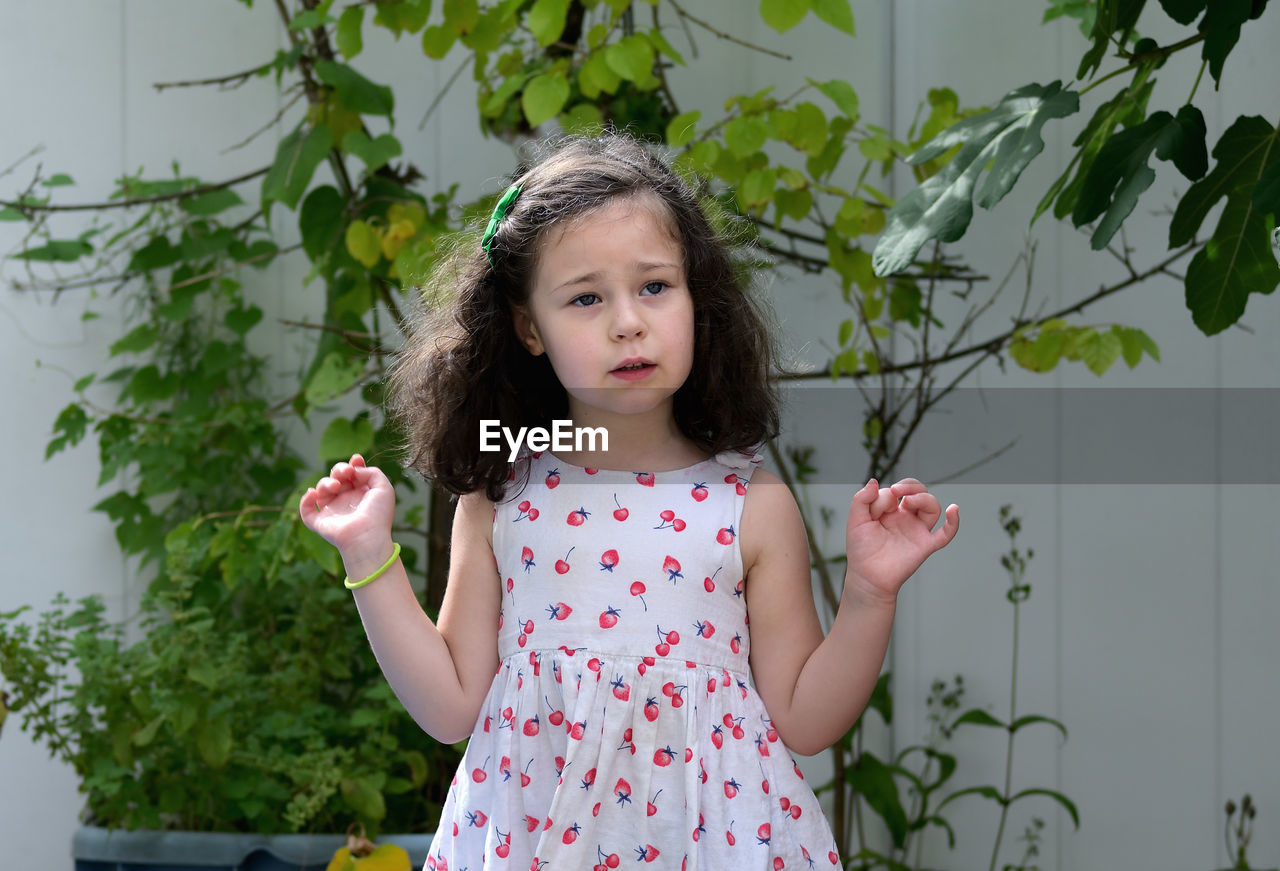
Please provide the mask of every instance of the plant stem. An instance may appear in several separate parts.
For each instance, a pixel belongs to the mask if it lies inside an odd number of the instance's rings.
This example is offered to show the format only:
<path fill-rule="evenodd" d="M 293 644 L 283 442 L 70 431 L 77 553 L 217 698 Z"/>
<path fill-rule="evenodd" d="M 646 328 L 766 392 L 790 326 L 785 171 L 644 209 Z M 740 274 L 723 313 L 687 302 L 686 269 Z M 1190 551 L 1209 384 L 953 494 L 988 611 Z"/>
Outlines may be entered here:
<path fill-rule="evenodd" d="M 1016 699 L 1019 638 L 1019 619 L 1020 603 L 1018 597 L 1013 596 L 1013 635 L 1011 673 L 1010 708 L 1006 757 L 1006 766 L 1000 819 L 989 867 L 989 871 L 994 871 L 1009 809 L 1010 799 L 1014 733 L 1012 725 L 1016 717 Z M 1019 585 L 1021 573 L 1014 568 L 1014 589 Z"/>

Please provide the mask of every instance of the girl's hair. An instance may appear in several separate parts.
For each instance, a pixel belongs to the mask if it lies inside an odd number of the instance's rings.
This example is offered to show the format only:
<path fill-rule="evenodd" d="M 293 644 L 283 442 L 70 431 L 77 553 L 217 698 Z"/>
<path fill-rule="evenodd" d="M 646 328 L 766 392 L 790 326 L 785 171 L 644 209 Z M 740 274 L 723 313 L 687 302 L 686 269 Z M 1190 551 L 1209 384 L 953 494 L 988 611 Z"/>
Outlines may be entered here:
<path fill-rule="evenodd" d="M 674 236 L 683 249 L 685 276 L 695 312 L 692 372 L 674 396 L 674 418 L 682 434 L 710 453 L 751 448 L 778 434 L 778 398 L 770 379 L 774 351 L 765 311 L 749 294 L 751 273 L 741 257 L 735 260 L 730 243 L 710 224 L 701 199 L 688 184 L 646 146 L 623 134 L 608 133 L 595 137 L 566 137 L 542 143 L 543 152 L 514 180 L 522 189 L 494 236 L 488 257 L 476 236 L 468 233 L 436 265 L 411 320 L 407 341 L 391 372 L 391 410 L 405 429 L 408 464 L 459 496 L 482 488 L 493 501 L 501 500 L 512 473 L 506 450 L 480 451 L 480 420 L 497 419 L 505 427 L 550 427 L 553 420 L 567 417 L 568 399 L 545 354 L 533 357 L 515 335 L 512 307 L 526 305 L 533 285 L 540 246 L 549 229 L 585 216 L 619 197 L 652 196 L 662 203 Z"/>

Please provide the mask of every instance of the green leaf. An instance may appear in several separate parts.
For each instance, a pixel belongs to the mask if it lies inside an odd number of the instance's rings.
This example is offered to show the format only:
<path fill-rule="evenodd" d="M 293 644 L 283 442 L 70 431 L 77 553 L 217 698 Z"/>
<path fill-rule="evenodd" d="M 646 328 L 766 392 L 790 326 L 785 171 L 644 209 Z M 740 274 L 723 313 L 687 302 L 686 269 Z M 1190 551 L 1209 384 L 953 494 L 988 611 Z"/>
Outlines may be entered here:
<path fill-rule="evenodd" d="M 1253 206 L 1262 214 L 1280 218 L 1280 160 L 1275 160 L 1266 167 L 1259 177 L 1253 193 Z"/>
<path fill-rule="evenodd" d="M 479 9 L 477 0 L 444 0 L 443 9 L 446 24 L 463 33 L 471 31 L 479 21 Z"/>
<path fill-rule="evenodd" d="M 863 752 L 857 759 L 856 763 L 846 769 L 846 776 L 849 783 L 884 821 L 892 837 L 895 847 L 901 848 L 905 842 L 908 826 L 906 813 L 901 803 L 896 782 L 890 767 L 885 765 L 869 752 Z"/>
<path fill-rule="evenodd" d="M 299 225 L 303 247 L 310 260 L 317 260 L 328 250 L 342 229 L 342 221 L 345 201 L 336 188 L 329 184 L 312 189 L 303 201 L 299 216 Z"/>
<path fill-rule="evenodd" d="M 362 360 L 347 358 L 338 351 L 330 351 L 323 359 L 305 386 L 304 397 L 309 406 L 319 405 L 345 393 L 359 380 L 365 368 Z"/>
<path fill-rule="evenodd" d="M 188 213 L 197 216 L 209 216 L 239 205 L 243 205 L 243 200 L 232 189 L 222 189 L 191 197 L 185 198 L 179 201 L 179 206 Z"/>
<path fill-rule="evenodd" d="M 696 124 L 701 115 L 700 110 L 694 110 L 677 115 L 667 124 L 666 135 L 668 144 L 674 148 L 682 147 L 692 141 L 696 133 Z"/>
<path fill-rule="evenodd" d="M 536 75 L 526 84 L 521 97 L 521 107 L 527 121 L 531 127 L 536 127 L 556 117 L 569 97 L 570 86 L 563 72 L 557 71 L 552 73 Z"/>
<path fill-rule="evenodd" d="M 1160 4 L 1166 13 L 1179 24 L 1187 25 L 1193 22 L 1205 8 L 1207 0 L 1160 0 Z"/>
<path fill-rule="evenodd" d="M 1118 335 L 1111 332 L 1099 333 L 1095 330 L 1084 336 L 1079 349 L 1079 356 L 1094 374 L 1100 376 L 1105 373 L 1121 354 L 1123 349 L 1123 345 Z"/>
<path fill-rule="evenodd" d="M 812 0 L 812 8 L 815 15 L 828 24 L 846 33 L 851 36 L 855 36 L 854 16 L 850 5 L 849 0 Z"/>
<path fill-rule="evenodd" d="M 1011 732 L 1016 732 L 1025 726 L 1036 723 L 1045 723 L 1057 727 L 1062 734 L 1064 741 L 1068 736 L 1066 727 L 1058 720 L 1046 716 L 1038 715 L 1025 715 L 1014 720 L 1010 727 Z"/>
<path fill-rule="evenodd" d="M 159 728 L 166 718 L 164 713 L 155 717 L 150 721 L 141 729 L 134 733 L 132 737 L 132 742 L 135 746 L 144 747 L 151 743 L 154 739 Z"/>
<path fill-rule="evenodd" d="M 419 787 L 425 782 L 428 772 L 428 766 L 426 758 L 420 751 L 410 750 L 405 752 L 404 756 L 406 764 L 409 766 L 411 774 L 411 781 L 415 787 Z"/>
<path fill-rule="evenodd" d="M 70 186 L 76 184 L 70 175 L 63 173 L 57 173 L 47 179 L 41 181 L 42 185 L 48 187 Z"/>
<path fill-rule="evenodd" d="M 400 141 L 390 133 L 385 133 L 372 140 L 362 128 L 348 132 L 343 138 L 342 149 L 358 158 L 365 163 L 367 171 L 372 172 L 383 166 L 403 152 Z"/>
<path fill-rule="evenodd" d="M 133 254 L 126 269 L 127 272 L 141 272 L 164 268 L 178 262 L 182 256 L 181 251 L 178 247 L 173 245 L 165 235 L 157 235 L 150 240 Z"/>
<path fill-rule="evenodd" d="M 85 256 L 93 253 L 93 247 L 88 243 L 82 240 L 53 240 L 43 245 L 25 249 L 12 256 L 16 259 L 25 260 L 31 262 L 74 262 Z"/>
<path fill-rule="evenodd" d="M 159 337 L 159 332 L 152 324 L 143 324 L 134 328 L 123 337 L 119 339 L 110 346 L 109 351 L 110 357 L 123 353 L 137 353 L 151 347 Z"/>
<path fill-rule="evenodd" d="M 343 797 L 355 812 L 367 820 L 374 821 L 384 818 L 386 814 L 385 800 L 380 790 L 373 784 L 369 778 L 362 778 L 356 779 L 346 778 L 341 781 L 341 792 Z"/>
<path fill-rule="evenodd" d="M 1146 0 L 1111 0 L 1098 3 L 1097 14 L 1090 37 L 1093 41 L 1093 45 L 1083 57 L 1077 71 L 1076 79 L 1084 79 L 1100 65 L 1111 43 L 1113 34 L 1117 34 L 1115 41 L 1120 44 L 1126 43 L 1141 12 Z"/>
<path fill-rule="evenodd" d="M 1180 108 L 1177 118 L 1164 111 L 1153 114 L 1143 123 L 1114 134 L 1100 150 L 1084 181 L 1072 215 L 1072 222 L 1079 227 L 1103 215 L 1091 238 L 1093 250 L 1104 249 L 1136 205 L 1139 196 L 1155 180 L 1155 171 L 1146 165 L 1152 153 L 1161 160 L 1171 160 L 1183 174 L 1192 179 L 1202 177 L 1207 168 L 1207 157 L 1204 140 L 1205 128 L 1203 117 L 1198 109 L 1190 105 Z"/>
<path fill-rule="evenodd" d="M 888 214 L 886 227 L 872 255 L 876 273 L 883 276 L 908 268 L 925 242 L 935 238 L 947 243 L 961 238 L 971 219 L 973 191 L 978 176 L 990 162 L 991 168 L 976 199 L 983 208 L 992 208 L 1010 189 L 1026 166 L 1045 147 L 1039 131 L 1048 119 L 1064 117 L 1079 110 L 1079 94 L 1063 90 L 1057 80 L 1044 87 L 1033 83 L 1009 93 L 990 111 L 966 118 L 948 128 L 907 159 L 914 164 L 924 163 L 960 144 L 960 150 L 944 168 L 898 201 Z"/>
<path fill-rule="evenodd" d="M 229 310 L 225 316 L 225 322 L 228 328 L 238 335 L 242 337 L 263 318 L 263 310 L 255 305 L 251 305 L 246 308 L 240 307 Z"/>
<path fill-rule="evenodd" d="M 761 117 L 754 115 L 741 115 L 731 120 L 725 125 L 723 134 L 725 144 L 733 155 L 739 157 L 746 157 L 758 151 L 767 139 L 768 129 L 766 122 Z"/>
<path fill-rule="evenodd" d="M 759 14 L 768 25 L 780 33 L 785 32 L 798 24 L 808 13 L 812 4 L 812 0 L 761 0 Z"/>
<path fill-rule="evenodd" d="M 604 129 L 604 118 L 600 108 L 593 103 L 583 102 L 575 105 L 560 115 L 560 123 L 564 131 L 569 135 L 598 136 Z"/>
<path fill-rule="evenodd" d="M 354 420 L 348 420 L 344 418 L 335 418 L 326 428 L 321 438 L 319 453 L 321 460 L 327 462 L 337 459 L 346 459 L 356 453 L 367 453 L 372 448 L 374 435 L 372 426 L 367 418 L 360 417 Z"/>
<path fill-rule="evenodd" d="M 606 47 L 604 51 L 605 62 L 611 70 L 624 80 L 641 83 L 651 78 L 655 55 L 653 46 L 646 37 L 640 34 L 634 34 Z"/>
<path fill-rule="evenodd" d="M 317 125 L 304 133 L 304 125 L 300 125 L 281 141 L 277 149 L 275 161 L 263 181 L 262 196 L 264 207 L 272 200 L 279 200 L 290 209 L 294 209 L 304 193 L 317 167 L 327 156 L 332 145 L 331 133 L 326 125 Z"/>
<path fill-rule="evenodd" d="M 1267 217 L 1253 206 L 1256 188 L 1260 180 L 1280 161 L 1280 131 L 1258 116 L 1241 116 L 1225 131 L 1212 152 L 1217 162 L 1213 170 L 1189 189 L 1176 208 L 1170 227 L 1170 248 L 1188 243 L 1218 200 L 1225 196 L 1227 201 L 1214 232 L 1207 244 L 1194 255 L 1186 274 L 1186 302 L 1196 326 L 1210 336 L 1237 322 L 1243 313 L 1249 293 L 1271 293 L 1280 281 L 1280 272 L 1270 240 Z"/>
<path fill-rule="evenodd" d="M 1062 793 L 1052 790 L 1041 788 L 1030 788 L 1021 791 L 1011 797 L 1008 804 L 1010 804 L 1024 797 L 1035 795 L 1045 795 L 1057 801 L 1071 816 L 1076 829 L 1079 829 L 1079 815 L 1075 804 Z"/>
<path fill-rule="evenodd" d="M 445 57 L 458 37 L 458 31 L 438 25 L 433 25 L 424 29 L 422 40 L 424 53 L 429 57 L 438 60 Z"/>
<path fill-rule="evenodd" d="M 947 796 L 938 806 L 934 812 L 940 811 L 946 805 L 955 799 L 968 795 L 978 795 L 992 800 L 1002 805 L 1005 803 L 1003 796 L 994 786 L 986 785 L 981 785 L 962 789 Z"/>
<path fill-rule="evenodd" d="M 349 6 L 343 10 L 339 18 L 335 36 L 338 49 L 347 60 L 351 60 L 361 53 L 363 45 L 362 32 L 364 6 L 358 4 Z"/>
<path fill-rule="evenodd" d="M 423 28 L 431 10 L 431 0 L 399 0 L 399 2 L 379 2 L 375 4 L 376 11 L 374 20 L 376 24 L 388 29 L 398 38 L 403 31 L 414 33 Z"/>
<path fill-rule="evenodd" d="M 0 206 L 0 222 L 5 221 L 13 222 L 14 221 L 22 221 L 26 219 L 23 213 L 9 206 Z"/>
<path fill-rule="evenodd" d="M 953 728 L 962 724 L 970 723 L 978 725 L 993 727 L 1005 729 L 1007 725 L 982 709 L 971 709 L 956 719 L 953 724 Z"/>
<path fill-rule="evenodd" d="M 558 40 L 563 32 L 570 0 L 535 0 L 526 18 L 526 24 L 540 45 L 545 47 Z"/>
<path fill-rule="evenodd" d="M 210 767 L 222 768 L 229 757 L 232 743 L 232 736 L 229 719 L 226 715 L 221 715 L 198 725 L 196 733 L 196 746 L 201 757 Z"/>
<path fill-rule="evenodd" d="M 1239 38 L 1241 27 L 1249 18 L 1252 6 L 1252 0 L 1215 0 L 1207 5 L 1207 10 L 1199 26 L 1200 30 L 1206 34 L 1202 50 L 1202 57 L 1208 64 L 1210 72 L 1215 81 L 1220 84 L 1221 76 L 1226 57 L 1234 47 Z"/>
<path fill-rule="evenodd" d="M 815 85 L 827 98 L 831 100 L 844 116 L 855 121 L 860 117 L 858 95 L 850 83 L 844 80 L 836 79 L 820 83 L 809 80 L 810 83 Z"/>
<path fill-rule="evenodd" d="M 652 28 L 646 33 L 649 40 L 658 51 L 670 58 L 679 65 L 684 66 L 686 62 L 681 54 L 674 48 L 661 31 L 656 28 Z"/>
<path fill-rule="evenodd" d="M 333 61 L 318 61 L 313 68 L 320 80 L 335 89 L 339 102 L 350 111 L 360 114 L 391 116 L 394 106 L 394 96 L 391 87 L 376 84 L 363 76 L 350 66 Z"/>

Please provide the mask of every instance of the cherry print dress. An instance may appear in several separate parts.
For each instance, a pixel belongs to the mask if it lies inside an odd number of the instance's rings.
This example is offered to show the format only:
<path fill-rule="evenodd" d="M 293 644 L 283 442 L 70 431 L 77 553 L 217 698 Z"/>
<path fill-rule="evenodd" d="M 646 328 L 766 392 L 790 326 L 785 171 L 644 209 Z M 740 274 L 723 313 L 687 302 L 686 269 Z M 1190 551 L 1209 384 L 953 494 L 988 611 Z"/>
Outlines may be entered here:
<path fill-rule="evenodd" d="M 474 871 L 498 868 L 568 871 L 638 867 L 748 871 L 839 866 L 833 837 L 816 799 L 775 730 L 748 674 L 749 636 L 737 531 L 744 498 L 760 456 L 726 452 L 684 469 L 652 474 L 571 466 L 545 451 L 519 460 L 507 501 L 496 504 L 492 540 L 503 592 L 498 639 L 500 664 L 447 799 L 425 867 L 431 871 Z"/>

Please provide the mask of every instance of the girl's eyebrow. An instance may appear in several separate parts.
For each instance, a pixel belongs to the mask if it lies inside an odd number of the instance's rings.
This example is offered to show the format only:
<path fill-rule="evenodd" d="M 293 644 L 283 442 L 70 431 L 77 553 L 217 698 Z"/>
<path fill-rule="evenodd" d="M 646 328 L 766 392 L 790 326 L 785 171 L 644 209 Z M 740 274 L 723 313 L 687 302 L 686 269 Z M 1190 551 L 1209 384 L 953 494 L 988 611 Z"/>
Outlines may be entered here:
<path fill-rule="evenodd" d="M 553 288 L 553 292 L 586 284 L 591 284 L 599 280 L 603 276 L 601 271 L 593 271 L 570 279 Z M 682 268 L 681 264 L 665 261 L 655 261 L 651 262 L 637 262 L 632 264 L 632 271 L 637 272 L 647 272 L 659 269 L 673 269 L 678 270 Z"/>

